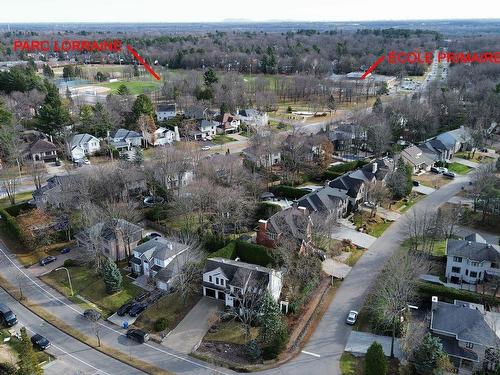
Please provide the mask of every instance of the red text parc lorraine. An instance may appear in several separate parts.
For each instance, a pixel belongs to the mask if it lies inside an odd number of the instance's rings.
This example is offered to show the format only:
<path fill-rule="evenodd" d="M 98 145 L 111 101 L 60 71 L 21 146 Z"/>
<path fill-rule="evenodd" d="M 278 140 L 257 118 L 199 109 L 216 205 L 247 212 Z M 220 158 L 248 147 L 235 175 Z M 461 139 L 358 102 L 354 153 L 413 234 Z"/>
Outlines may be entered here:
<path fill-rule="evenodd" d="M 14 40 L 13 45 L 13 51 L 38 52 L 67 52 L 71 51 L 88 52 L 117 52 L 121 51 L 122 44 L 121 40 L 64 40 L 60 41 L 56 40 L 52 41 L 46 40 Z"/>

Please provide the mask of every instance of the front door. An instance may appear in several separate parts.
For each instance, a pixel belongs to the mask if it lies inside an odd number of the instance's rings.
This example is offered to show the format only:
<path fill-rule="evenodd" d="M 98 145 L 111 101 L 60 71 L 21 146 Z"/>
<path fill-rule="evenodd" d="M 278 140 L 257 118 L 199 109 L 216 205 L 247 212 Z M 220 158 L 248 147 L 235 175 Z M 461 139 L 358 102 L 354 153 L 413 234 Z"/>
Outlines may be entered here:
<path fill-rule="evenodd" d="M 144 270 L 144 275 L 149 276 L 149 263 L 146 261 L 145 260 L 143 264 Z"/>

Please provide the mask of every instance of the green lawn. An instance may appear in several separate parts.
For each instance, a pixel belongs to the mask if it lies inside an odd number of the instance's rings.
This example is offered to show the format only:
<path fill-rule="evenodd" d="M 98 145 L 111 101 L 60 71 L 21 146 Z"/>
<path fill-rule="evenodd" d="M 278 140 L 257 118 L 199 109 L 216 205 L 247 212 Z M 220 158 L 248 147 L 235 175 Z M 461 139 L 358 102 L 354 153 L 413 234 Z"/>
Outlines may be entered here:
<path fill-rule="evenodd" d="M 445 240 L 440 240 L 434 244 L 433 255 L 436 256 L 445 256 L 446 254 L 446 245 L 447 241 Z"/>
<path fill-rule="evenodd" d="M 156 332 L 155 323 L 158 319 L 162 318 L 166 320 L 168 329 L 172 330 L 197 302 L 201 296 L 196 295 L 192 296 L 186 301 L 182 301 L 182 300 L 177 293 L 172 293 L 164 296 L 153 305 L 143 312 L 136 321 L 134 325 L 149 332 Z"/>
<path fill-rule="evenodd" d="M 363 358 L 357 358 L 350 353 L 344 352 L 340 359 L 340 369 L 342 375 L 360 375 L 364 373 L 362 366 Z"/>
<path fill-rule="evenodd" d="M 237 140 L 227 135 L 217 135 L 213 137 L 213 143 L 216 144 L 220 145 L 223 144 L 236 141 Z"/>
<path fill-rule="evenodd" d="M 471 169 L 471 168 L 465 165 L 455 162 L 448 164 L 448 170 L 451 172 L 458 174 L 464 174 L 468 173 Z"/>
<path fill-rule="evenodd" d="M 110 295 L 106 292 L 104 283 L 101 277 L 96 274 L 95 270 L 84 267 L 68 267 L 75 295 L 80 295 L 102 309 L 105 316 L 108 316 L 115 312 L 121 305 L 133 298 L 143 290 L 132 284 L 133 280 L 125 276 L 123 272 L 123 289 L 119 292 Z M 42 280 L 53 287 L 66 296 L 70 296 L 70 291 L 66 272 L 56 271 L 50 273 L 41 277 Z"/>
<path fill-rule="evenodd" d="M 136 95 L 153 91 L 161 86 L 161 83 L 158 81 L 119 81 L 117 82 L 108 82 L 100 83 L 97 85 L 109 88 L 112 90 L 112 93 L 115 93 L 122 84 L 126 86 L 130 91 L 134 95 Z"/>
<path fill-rule="evenodd" d="M 455 156 L 459 158 L 461 158 L 475 162 L 480 163 L 488 163 L 493 161 L 493 158 L 482 154 L 477 152 L 475 153 L 473 158 L 471 153 L 469 158 L 469 152 L 467 151 L 461 151 L 455 154 Z"/>
<path fill-rule="evenodd" d="M 352 267 L 352 265 L 353 267 L 362 255 L 363 255 L 364 251 L 360 249 L 356 249 L 350 252 L 351 253 L 349 257 L 346 262 L 346 264 Z"/>
<path fill-rule="evenodd" d="M 354 214 L 353 218 L 353 222 L 356 228 L 364 227 L 366 228 L 365 233 L 376 237 L 380 237 L 383 233 L 392 223 L 389 221 L 384 222 L 384 220 L 377 216 L 370 218 L 370 213 L 365 211 L 359 211 Z"/>
<path fill-rule="evenodd" d="M 27 201 L 33 198 L 31 190 L 27 192 L 23 192 L 16 194 L 16 204 L 26 201 Z M 6 208 L 11 206 L 10 199 L 9 201 L 8 197 L 5 197 L 0 199 L 0 208 Z"/>
<path fill-rule="evenodd" d="M 238 344 L 242 345 L 246 343 L 244 327 L 238 321 L 230 320 L 232 321 L 224 322 L 220 323 L 219 328 L 216 332 L 211 333 L 209 332 L 205 335 L 204 340 L 212 341 L 216 341 L 230 343 Z M 251 327 L 250 334 L 252 339 L 255 339 L 258 335 L 258 327 Z"/>

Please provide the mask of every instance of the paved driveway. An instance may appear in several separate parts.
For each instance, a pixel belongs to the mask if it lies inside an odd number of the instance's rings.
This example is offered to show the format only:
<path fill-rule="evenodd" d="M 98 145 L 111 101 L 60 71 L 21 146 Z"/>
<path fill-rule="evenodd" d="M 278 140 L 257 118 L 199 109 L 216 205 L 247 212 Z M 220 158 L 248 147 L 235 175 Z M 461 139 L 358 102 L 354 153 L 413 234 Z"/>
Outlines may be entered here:
<path fill-rule="evenodd" d="M 419 186 L 414 186 L 412 189 L 412 191 L 416 192 L 421 194 L 428 195 L 434 192 L 436 189 L 420 184 Z"/>
<path fill-rule="evenodd" d="M 350 352 L 354 354 L 365 354 L 372 343 L 376 341 L 382 345 L 384 352 L 388 357 L 390 354 L 391 342 L 392 338 L 388 336 L 384 336 L 376 335 L 369 333 L 356 331 L 352 331 L 347 342 L 346 346 L 345 351 Z M 403 358 L 403 354 L 400 348 L 399 338 L 398 340 L 396 337 L 394 345 L 394 353 L 395 357 L 401 359 Z"/>
<path fill-rule="evenodd" d="M 198 302 L 178 325 L 170 332 L 162 343 L 163 345 L 183 354 L 187 354 L 191 353 L 193 349 L 201 340 L 209 329 L 207 320 L 209 316 L 215 312 L 223 310 L 224 302 L 206 297 L 202 297 L 202 299 Z"/>
<path fill-rule="evenodd" d="M 451 162 L 454 162 L 462 164 L 467 166 L 471 168 L 478 168 L 480 165 L 480 163 L 474 162 L 466 159 L 454 157 L 455 158 L 452 158 Z"/>
<path fill-rule="evenodd" d="M 64 262 L 66 259 L 70 259 L 72 257 L 72 253 L 74 250 L 73 248 L 70 253 L 64 254 L 60 254 L 56 255 L 57 259 L 55 261 L 44 266 L 41 266 L 37 263 L 28 268 L 33 275 L 38 277 L 49 273 L 55 269 L 59 267 L 63 266 Z M 65 271 L 60 271 L 63 272 Z"/>
<path fill-rule="evenodd" d="M 340 240 L 346 239 L 352 241 L 356 245 L 360 247 L 367 248 L 371 246 L 375 242 L 377 238 L 373 236 L 369 235 L 365 233 L 359 232 L 357 230 L 341 225 L 335 228 L 334 233 L 332 233 L 332 238 Z"/>

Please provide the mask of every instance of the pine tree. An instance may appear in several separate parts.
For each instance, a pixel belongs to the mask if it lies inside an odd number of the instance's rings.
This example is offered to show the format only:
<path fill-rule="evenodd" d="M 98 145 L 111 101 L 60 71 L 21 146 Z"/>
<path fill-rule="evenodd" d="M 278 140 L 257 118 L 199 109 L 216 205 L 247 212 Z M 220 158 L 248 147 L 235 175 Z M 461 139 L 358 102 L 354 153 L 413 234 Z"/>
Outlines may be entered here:
<path fill-rule="evenodd" d="M 135 101 L 132 107 L 133 121 L 136 122 L 142 114 L 153 116 L 154 112 L 154 107 L 151 100 L 148 96 L 144 94 L 140 94 Z"/>
<path fill-rule="evenodd" d="M 206 87 L 210 88 L 212 85 L 213 84 L 218 82 L 218 78 L 214 70 L 210 68 L 204 74 L 204 82 Z"/>
<path fill-rule="evenodd" d="M 131 95 L 131 93 L 127 86 L 125 84 L 121 84 L 118 88 L 117 90 L 117 94 L 123 96 Z"/>
<path fill-rule="evenodd" d="M 116 293 L 122 289 L 122 276 L 118 268 L 115 263 L 110 258 L 106 258 L 103 265 L 103 277 L 106 288 L 106 291 L 110 294 Z"/>
<path fill-rule="evenodd" d="M 15 375 L 43 375 L 43 370 L 39 365 L 37 361 L 35 353 L 31 342 L 27 334 L 26 328 L 22 327 L 20 331 L 21 335 L 21 343 L 19 351 L 19 357 L 20 359 L 18 363 L 19 369 Z"/>
<path fill-rule="evenodd" d="M 434 337 L 429 333 L 424 336 L 425 337 L 415 353 L 414 365 L 417 374 L 427 375 L 428 374 L 443 374 L 443 367 L 446 367 L 448 361 L 442 360 L 447 357 L 444 352 L 439 337 Z"/>
<path fill-rule="evenodd" d="M 39 111 L 38 118 L 38 128 L 45 133 L 52 135 L 58 135 L 66 125 L 70 124 L 70 116 L 68 111 L 63 104 L 57 87 L 45 80 L 45 86 L 47 90 L 47 93 L 43 104 Z"/>
<path fill-rule="evenodd" d="M 274 300 L 270 294 L 267 292 L 263 298 L 260 310 L 260 321 L 259 340 L 264 347 L 264 355 L 268 358 L 275 358 L 284 348 L 288 339 L 288 334 L 286 325 L 284 321 L 278 304 Z"/>
<path fill-rule="evenodd" d="M 383 107 L 382 103 L 381 98 L 377 96 L 377 97 L 372 107 L 372 112 L 375 113 L 382 113 L 383 111 Z"/>
<path fill-rule="evenodd" d="M 387 358 L 384 353 L 381 345 L 377 342 L 373 342 L 367 351 L 365 358 L 365 375 L 383 375 L 387 374 L 388 368 L 388 362 Z"/>

